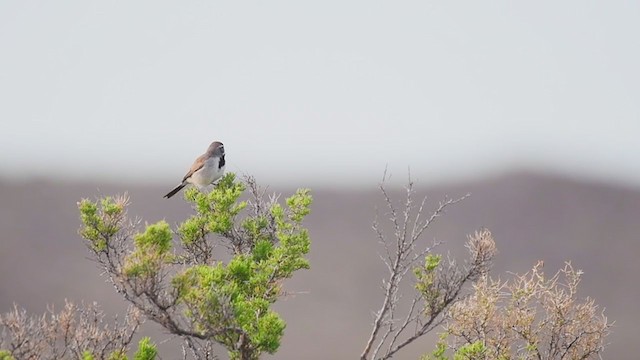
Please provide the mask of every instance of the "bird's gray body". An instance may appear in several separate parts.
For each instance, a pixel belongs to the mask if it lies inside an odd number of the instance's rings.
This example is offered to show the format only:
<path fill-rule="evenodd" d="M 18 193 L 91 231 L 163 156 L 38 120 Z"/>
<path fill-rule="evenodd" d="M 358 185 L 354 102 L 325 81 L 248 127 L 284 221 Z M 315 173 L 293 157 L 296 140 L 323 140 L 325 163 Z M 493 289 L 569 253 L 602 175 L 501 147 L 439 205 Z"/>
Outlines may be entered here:
<path fill-rule="evenodd" d="M 201 188 L 205 187 L 213 183 L 219 179 L 224 173 L 225 167 L 224 165 L 220 166 L 220 157 L 212 157 L 204 161 L 205 162 L 202 167 L 191 174 L 191 176 L 183 180 L 189 183 L 197 186 Z"/>
<path fill-rule="evenodd" d="M 205 189 L 216 181 L 221 178 L 224 173 L 225 167 L 225 156 L 224 147 L 221 142 L 216 141 L 211 144 L 205 153 L 198 157 L 194 162 L 190 169 L 184 177 L 181 183 L 177 185 L 174 189 L 163 197 L 170 198 L 187 185 L 192 184 L 196 186 L 201 190 Z"/>

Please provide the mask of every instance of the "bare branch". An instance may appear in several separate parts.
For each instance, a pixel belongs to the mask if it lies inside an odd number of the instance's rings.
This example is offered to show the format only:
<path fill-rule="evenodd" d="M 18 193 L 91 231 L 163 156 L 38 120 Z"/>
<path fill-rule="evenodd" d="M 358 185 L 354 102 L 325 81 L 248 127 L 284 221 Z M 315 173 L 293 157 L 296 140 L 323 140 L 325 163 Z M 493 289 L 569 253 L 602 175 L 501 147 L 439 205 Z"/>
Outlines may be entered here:
<path fill-rule="evenodd" d="M 488 249 L 469 244 L 472 255 L 469 267 L 464 269 L 450 268 L 438 272 L 433 278 L 429 290 L 433 292 L 428 300 L 421 292 L 413 299 L 406 313 L 399 315 L 399 306 L 402 296 L 399 289 L 409 271 L 418 267 L 418 263 L 431 253 L 434 247 L 441 243 L 437 242 L 429 246 L 417 246 L 425 230 L 449 207 L 465 199 L 468 195 L 455 199 L 445 199 L 426 220 L 422 220 L 427 199 L 423 198 L 416 209 L 413 199 L 415 195 L 414 185 L 410 177 L 405 190 L 405 198 L 401 209 L 397 208 L 385 186 L 385 182 L 388 178 L 386 170 L 379 188 L 387 208 L 390 223 L 393 228 L 393 236 L 386 235 L 378 219 L 377 211 L 372 227 L 385 252 L 381 258 L 388 271 L 388 275 L 383 281 L 384 298 L 380 307 L 375 313 L 372 329 L 360 357 L 362 359 L 388 359 L 405 346 L 427 333 L 443 321 L 443 312 L 457 300 L 464 284 L 483 270 L 491 256 L 481 252 Z M 424 304 L 422 309 L 418 312 L 418 304 L 427 300 L 431 301 Z M 410 329 L 415 329 L 409 334 L 405 334 Z"/>

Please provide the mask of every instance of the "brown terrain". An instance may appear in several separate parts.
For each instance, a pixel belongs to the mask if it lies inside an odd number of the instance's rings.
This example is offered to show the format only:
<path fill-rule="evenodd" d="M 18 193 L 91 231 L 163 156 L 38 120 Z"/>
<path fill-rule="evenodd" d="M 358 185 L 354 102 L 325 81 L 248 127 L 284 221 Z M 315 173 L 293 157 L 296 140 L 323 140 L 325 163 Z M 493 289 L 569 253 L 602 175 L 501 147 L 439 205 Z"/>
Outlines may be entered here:
<path fill-rule="evenodd" d="M 421 194 L 428 194 L 432 208 L 446 194 L 454 197 L 470 192 L 473 196 L 449 210 L 425 236 L 425 244 L 435 239 L 447 242 L 437 250 L 461 258 L 466 235 L 481 227 L 487 227 L 493 232 L 499 251 L 493 271 L 494 275 L 507 279 L 507 272 L 525 272 L 540 259 L 544 259 L 546 272 L 552 274 L 568 260 L 585 272 L 581 286 L 582 295 L 593 297 L 615 324 L 604 359 L 635 359 L 640 349 L 635 332 L 640 320 L 639 300 L 640 248 L 640 191 L 600 184 L 576 182 L 571 180 L 527 174 L 514 174 L 486 181 L 421 189 Z M 77 232 L 79 221 L 76 203 L 80 198 L 129 192 L 132 202 L 129 212 L 151 223 L 164 218 L 173 225 L 190 214 L 190 208 L 179 196 L 169 200 L 161 198 L 169 187 L 106 184 L 31 182 L 18 184 L 4 181 L 0 186 L 0 313 L 8 312 L 15 302 L 34 314 L 42 313 L 48 304 L 63 305 L 65 297 L 74 301 L 98 301 L 109 314 L 122 314 L 125 305 L 91 260 Z M 380 288 L 384 267 L 377 255 L 380 250 L 371 227 L 375 205 L 381 205 L 381 195 L 373 188 L 360 191 L 316 188 L 313 192 L 315 201 L 306 223 L 312 235 L 311 270 L 300 272 L 286 284 L 287 290 L 300 293 L 275 305 L 288 324 L 280 351 L 272 359 L 357 359 L 370 330 L 373 311 L 379 306 L 382 294 Z M 177 359 L 179 343 L 150 323 L 146 323 L 142 332 L 161 344 L 162 359 Z M 400 354 L 397 359 L 413 359 L 434 347 L 433 337 L 419 341 Z M 402 194 L 394 191 L 397 200 Z"/>

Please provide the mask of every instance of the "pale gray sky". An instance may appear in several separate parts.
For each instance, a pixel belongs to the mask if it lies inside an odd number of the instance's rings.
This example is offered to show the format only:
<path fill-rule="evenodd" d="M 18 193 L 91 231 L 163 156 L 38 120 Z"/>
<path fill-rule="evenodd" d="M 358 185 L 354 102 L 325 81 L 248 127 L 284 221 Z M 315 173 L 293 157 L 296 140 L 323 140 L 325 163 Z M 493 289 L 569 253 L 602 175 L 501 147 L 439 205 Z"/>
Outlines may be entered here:
<path fill-rule="evenodd" d="M 286 1 L 221 2 L 127 1 L 6 1 L 0 1 L 0 177 L 77 177 L 174 183 L 183 176 L 192 161 L 216 138 L 225 143 L 230 171 L 253 173 L 263 182 L 314 185 L 378 181 L 387 163 L 395 175 L 404 175 L 408 165 L 421 183 L 490 175 L 511 169 L 537 169 L 640 186 L 640 35 L 640 2 L 634 1 Z"/>

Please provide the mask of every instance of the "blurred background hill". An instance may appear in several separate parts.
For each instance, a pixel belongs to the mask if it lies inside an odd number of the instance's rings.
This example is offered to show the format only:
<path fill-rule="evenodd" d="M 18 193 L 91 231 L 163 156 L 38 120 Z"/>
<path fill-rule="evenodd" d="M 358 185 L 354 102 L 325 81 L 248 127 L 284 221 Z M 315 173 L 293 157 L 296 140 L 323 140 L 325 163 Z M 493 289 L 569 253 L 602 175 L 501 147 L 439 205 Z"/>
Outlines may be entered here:
<path fill-rule="evenodd" d="M 437 250 L 462 259 L 465 236 L 484 225 L 493 231 L 499 250 L 493 274 L 506 279 L 507 271 L 525 272 L 540 259 L 544 259 L 546 273 L 553 274 L 568 260 L 585 271 L 581 295 L 593 297 L 606 311 L 607 316 L 616 322 L 605 358 L 632 358 L 636 347 L 635 330 L 640 317 L 636 304 L 640 296 L 637 278 L 640 268 L 637 255 L 640 251 L 639 233 L 640 191 L 529 173 L 514 173 L 482 181 L 430 187 L 418 186 L 418 195 L 429 195 L 431 208 L 445 196 L 459 196 L 470 192 L 473 196 L 449 210 L 425 236 L 424 245 L 435 239 L 446 242 Z M 79 225 L 76 201 L 83 197 L 129 192 L 132 202 L 130 213 L 151 223 L 164 218 L 173 225 L 190 214 L 189 206 L 179 198 L 168 200 L 162 198 L 166 187 L 118 184 L 60 183 L 45 181 L 14 183 L 4 181 L 0 185 L 0 309 L 7 311 L 16 302 L 35 314 L 44 311 L 47 304 L 62 304 L 65 298 L 77 301 L 98 301 L 109 314 L 122 314 L 125 305 L 94 264 L 76 232 Z M 286 299 L 277 306 L 288 323 L 282 348 L 274 358 L 289 359 L 339 359 L 356 358 L 370 329 L 372 311 L 378 307 L 381 299 L 380 283 L 384 268 L 377 254 L 381 250 L 370 227 L 376 206 L 384 205 L 374 186 L 357 190 L 313 189 L 315 201 L 307 223 L 312 235 L 311 270 L 302 272 L 286 284 L 287 290 L 300 293 Z M 434 347 L 432 339 L 424 339 L 401 355 L 399 359 L 412 359 Z M 144 332 L 161 341 L 171 338 L 148 323 Z M 174 342 L 169 341 L 161 346 L 165 360 L 177 355 Z M 403 194 L 398 188 L 392 193 L 398 201 Z M 279 188 L 272 191 L 288 193 L 295 189 Z"/>

